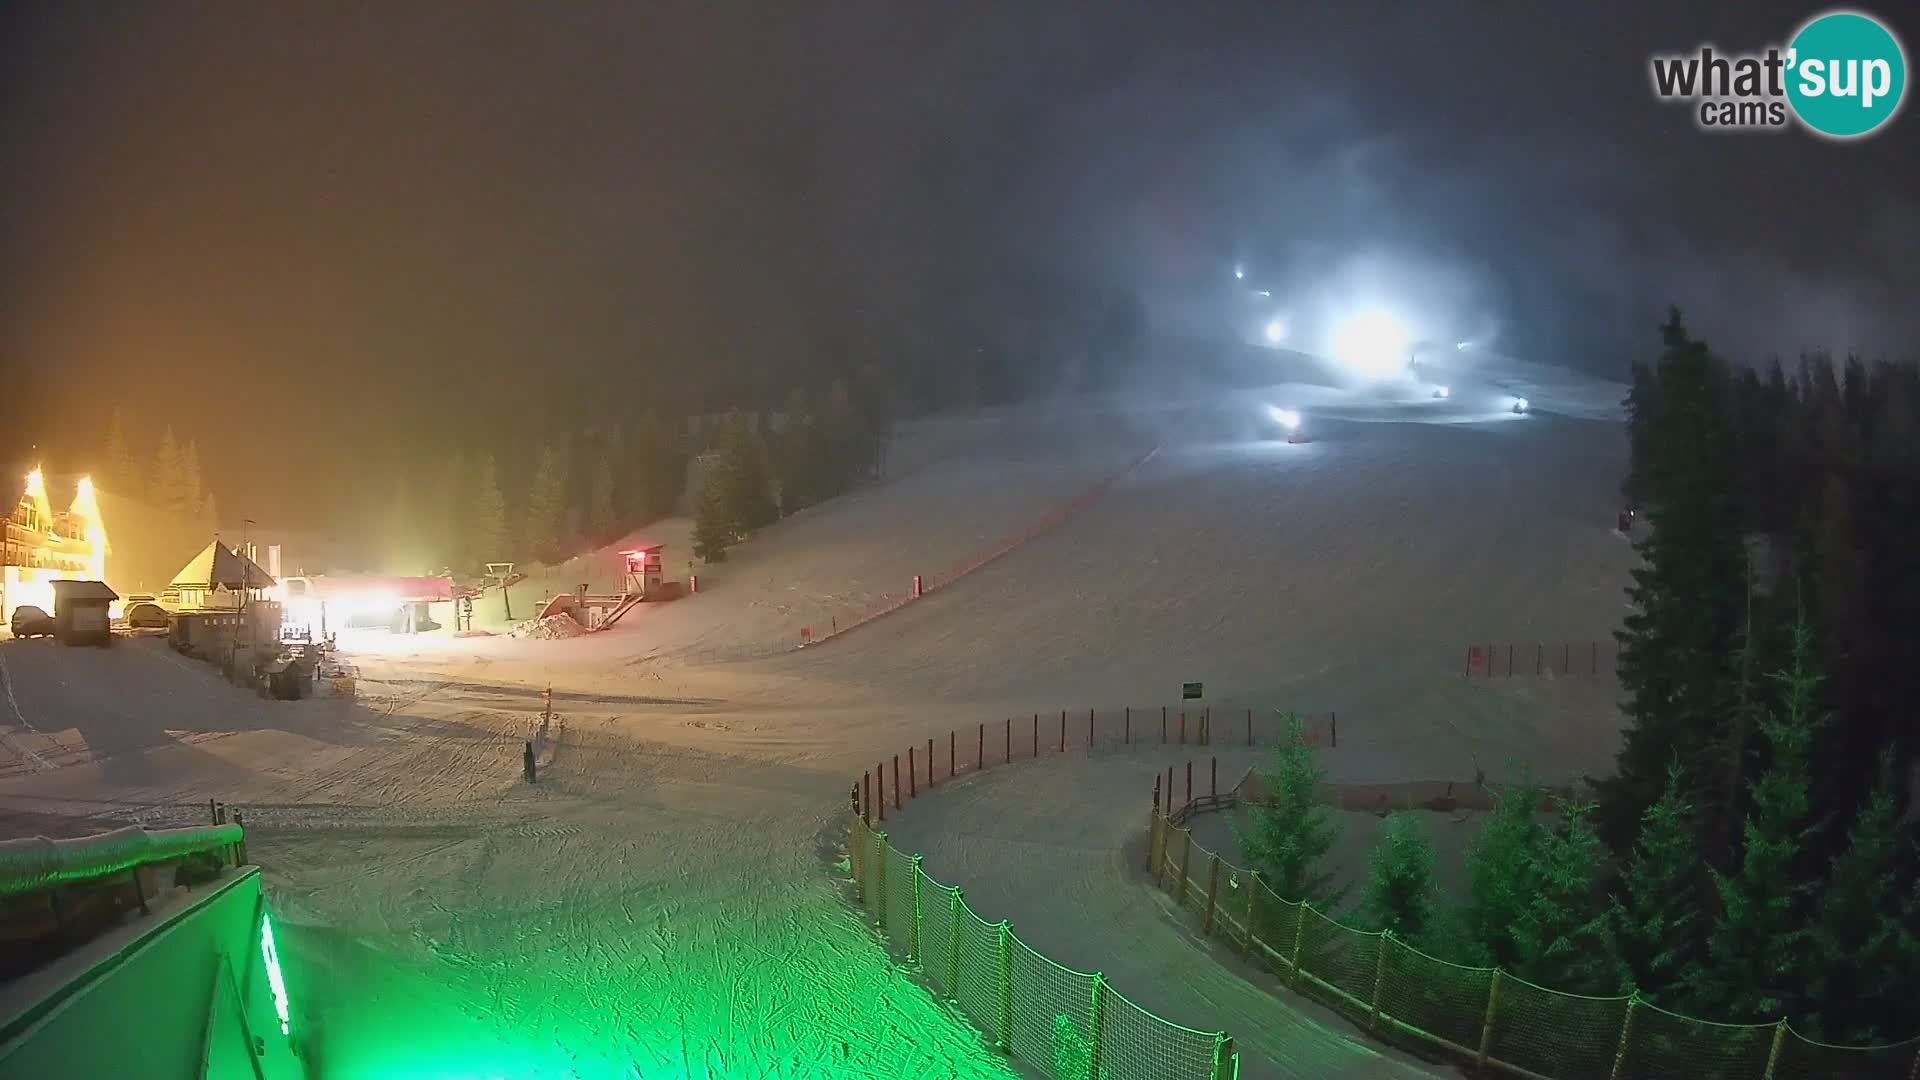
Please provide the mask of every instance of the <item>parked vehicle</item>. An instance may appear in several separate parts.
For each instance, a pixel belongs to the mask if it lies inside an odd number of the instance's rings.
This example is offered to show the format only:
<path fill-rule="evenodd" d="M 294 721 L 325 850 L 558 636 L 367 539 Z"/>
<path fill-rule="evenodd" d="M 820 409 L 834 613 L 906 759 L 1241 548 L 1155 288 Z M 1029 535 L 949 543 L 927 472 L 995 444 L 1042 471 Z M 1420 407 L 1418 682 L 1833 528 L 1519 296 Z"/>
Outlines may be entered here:
<path fill-rule="evenodd" d="M 42 608 L 31 605 L 22 605 L 13 612 L 11 623 L 11 631 L 16 638 L 24 638 L 54 635 L 56 627 L 53 618 Z"/>
<path fill-rule="evenodd" d="M 157 603 L 147 601 L 134 603 L 127 607 L 125 617 L 128 627 L 138 629 L 167 629 L 169 625 L 169 613 Z"/>

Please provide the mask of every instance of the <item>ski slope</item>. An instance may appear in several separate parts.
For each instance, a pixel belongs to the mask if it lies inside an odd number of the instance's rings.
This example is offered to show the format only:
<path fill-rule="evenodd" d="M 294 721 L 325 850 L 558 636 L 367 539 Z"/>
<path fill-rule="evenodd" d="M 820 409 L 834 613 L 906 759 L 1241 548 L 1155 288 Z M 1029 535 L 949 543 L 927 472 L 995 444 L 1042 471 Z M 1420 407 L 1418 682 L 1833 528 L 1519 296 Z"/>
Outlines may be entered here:
<path fill-rule="evenodd" d="M 1462 681 L 1457 648 L 1468 640 L 1602 637 L 1618 620 L 1629 548 L 1610 532 L 1624 444 L 1617 426 L 1584 407 L 1554 412 L 1549 378 L 1516 371 L 1543 388 L 1531 417 L 1502 412 L 1494 390 L 1440 401 L 1371 399 L 1302 387 L 1029 405 L 904 429 L 884 481 L 781 522 L 701 573 L 699 596 L 638 610 L 613 631 L 570 640 L 350 636 L 361 694 L 356 701 L 271 702 L 225 686 L 213 671 L 143 641 L 104 651 L 0 640 L 21 716 L 0 705 L 0 817 L 15 829 L 194 819 L 209 796 L 242 806 L 288 940 L 294 1006 L 330 1076 L 1007 1076 L 1007 1065 L 898 970 L 836 891 L 847 781 L 874 760 L 932 734 L 1031 709 L 1168 700 L 1185 680 L 1204 679 L 1214 705 L 1340 710 L 1342 767 L 1365 779 L 1460 778 L 1522 760 L 1542 771 L 1605 768 L 1615 737 L 1611 685 L 1600 679 Z M 1052 509 L 1154 444 L 1163 450 L 1081 515 L 956 584 L 833 642 L 795 652 L 798 626 L 932 572 Z M 952 877 L 1067 962 L 1116 968 L 1042 875 L 1019 873 L 961 835 Z M 1061 815 L 1079 867 L 1098 867 L 1102 845 L 1145 818 L 1132 776 L 1061 783 L 1025 820 L 1016 801 L 998 821 L 1008 835 L 1040 836 Z M 1246 1027 L 1221 996 L 1243 992 L 1194 945 L 1136 925 L 1111 941 L 1112 953 L 1216 986 L 1222 1017 L 1194 1025 Z M 560 719 L 557 748 L 537 785 L 519 781 L 519 754 L 551 683 Z M 1315 441 L 1287 446 L 1260 420 L 1266 403 L 1303 409 Z M 611 580 L 616 547 L 547 575 L 553 588 Z M 10 749 L 32 740 L 50 769 Z M 1347 1061 L 1401 1064 L 1360 1048 Z M 1300 1037 L 1340 1048 L 1337 1030 Z"/>

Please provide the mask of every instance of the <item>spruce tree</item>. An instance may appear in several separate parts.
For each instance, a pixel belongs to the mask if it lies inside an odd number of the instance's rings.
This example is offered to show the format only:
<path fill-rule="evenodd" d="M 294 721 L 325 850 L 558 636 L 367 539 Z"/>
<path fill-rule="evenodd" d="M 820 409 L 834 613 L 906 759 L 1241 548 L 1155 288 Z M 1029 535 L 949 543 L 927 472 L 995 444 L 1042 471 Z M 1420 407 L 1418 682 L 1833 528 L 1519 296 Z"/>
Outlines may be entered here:
<path fill-rule="evenodd" d="M 553 561 L 562 556 L 567 523 L 569 464 L 565 437 L 555 436 L 542 445 L 529 486 L 525 518 L 529 554 L 540 560 Z"/>
<path fill-rule="evenodd" d="M 152 474 L 146 488 L 148 498 L 160 509 L 170 514 L 181 514 L 189 512 L 186 506 L 186 483 L 183 454 L 170 425 L 164 428 L 152 467 Z"/>
<path fill-rule="evenodd" d="M 615 455 L 620 452 L 616 441 L 610 440 L 603 443 L 593 474 L 589 498 L 591 535 L 595 544 L 605 543 L 614 539 L 620 528 L 620 522 L 616 506 L 616 490 Z"/>
<path fill-rule="evenodd" d="M 1465 937 L 1461 954 L 1473 963 L 1512 968 L 1522 955 L 1516 937 L 1518 923 L 1529 899 L 1534 854 L 1541 841 L 1542 830 L 1536 821 L 1541 799 L 1538 788 L 1524 781 L 1516 785 L 1501 785 L 1496 795 L 1494 807 L 1469 845 L 1465 860 L 1468 879 L 1468 898 L 1463 920 Z"/>
<path fill-rule="evenodd" d="M 1269 887 L 1285 900 L 1309 902 L 1324 912 L 1336 905 L 1348 890 L 1332 888 L 1332 875 L 1319 867 L 1322 859 L 1339 837 L 1340 826 L 1332 811 L 1322 802 L 1325 770 L 1319 765 L 1315 750 L 1306 742 L 1304 725 L 1298 716 L 1289 713 L 1284 719 L 1284 739 L 1273 748 L 1269 765 L 1258 772 L 1267 792 L 1266 800 L 1250 808 L 1251 826 L 1243 830 L 1238 822 L 1229 821 L 1241 848 Z"/>
<path fill-rule="evenodd" d="M 461 524 L 468 538 L 463 545 L 469 559 L 475 563 L 510 561 L 511 552 L 506 503 L 499 484 L 495 462 L 490 453 L 480 457 L 471 490 L 471 500 L 463 509 Z"/>
<path fill-rule="evenodd" d="M 1816 1036 L 1851 1045 L 1878 1044 L 1912 1036 L 1920 1014 L 1920 922 L 1915 922 L 1914 893 L 1901 884 L 1901 811 L 1892 752 L 1884 752 L 1878 783 L 1851 826 L 1847 848 L 1834 862 L 1818 899 L 1808 997 L 1815 1016 L 1794 1021 Z"/>
<path fill-rule="evenodd" d="M 1574 797 L 1557 799 L 1560 818 L 1553 828 L 1539 831 L 1526 865 L 1526 891 L 1512 937 L 1516 952 L 1513 973 L 1531 982 L 1568 993 L 1601 994 L 1611 992 L 1619 983 L 1618 956 L 1605 901 L 1599 889 L 1599 876 L 1604 864 L 1603 847 L 1592 822 L 1593 802 Z"/>
<path fill-rule="evenodd" d="M 1820 723 L 1818 694 L 1821 678 L 1815 668 L 1812 633 L 1803 614 L 1794 627 L 1791 667 L 1775 676 L 1782 688 L 1783 704 L 1760 720 L 1768 754 L 1768 765 L 1753 783 L 1741 862 L 1735 874 L 1712 874 L 1723 912 L 1707 934 L 1708 959 L 1697 980 L 1697 1000 L 1730 1022 L 1763 1022 L 1799 1010 L 1810 968 L 1812 939 L 1803 905 L 1810 885 L 1797 874 L 1796 862 L 1810 833 L 1809 757 L 1813 735 Z"/>
<path fill-rule="evenodd" d="M 1733 647 L 1741 622 L 1746 564 L 1740 521 L 1735 512 L 1723 374 L 1705 345 L 1687 334 L 1676 309 L 1662 330 L 1666 348 L 1654 373 L 1652 401 L 1637 400 L 1641 460 L 1636 461 L 1636 478 L 1649 528 L 1635 546 L 1644 564 L 1632 571 L 1631 610 L 1616 637 L 1620 644 L 1619 679 L 1627 695 L 1627 719 L 1616 774 L 1599 784 L 1602 831 L 1615 851 L 1630 850 L 1633 831 L 1647 807 L 1659 796 L 1668 762 L 1678 755 L 1691 771 L 1720 739 L 1734 703 Z"/>
<path fill-rule="evenodd" d="M 112 409 L 105 458 L 104 486 L 117 494 L 134 495 L 140 485 L 136 477 L 137 467 L 126 437 L 123 410 L 117 403 Z"/>
<path fill-rule="evenodd" d="M 778 511 L 772 497 L 772 483 L 765 446 L 747 414 L 736 409 L 728 414 L 723 427 L 718 454 L 718 478 L 726 501 L 725 518 L 736 538 L 741 538 L 778 520 Z"/>
<path fill-rule="evenodd" d="M 1663 794 L 1643 815 L 1634 851 L 1621 881 L 1621 891 L 1614 897 L 1611 915 L 1623 963 L 1622 992 L 1637 991 L 1644 997 L 1672 1010 L 1685 1000 L 1685 982 L 1694 975 L 1700 959 L 1702 942 L 1701 893 L 1704 871 L 1693 835 L 1693 808 L 1684 795 L 1684 777 L 1678 762 L 1672 762 Z"/>
<path fill-rule="evenodd" d="M 820 485 L 817 427 L 804 390 L 797 388 L 790 393 L 784 410 L 785 424 L 780 436 L 780 451 L 777 470 L 780 490 L 780 507 L 783 515 L 790 515 L 816 502 Z"/>
<path fill-rule="evenodd" d="M 1438 909 L 1433 875 L 1436 861 L 1434 849 L 1421 826 L 1419 817 L 1413 810 L 1390 813 L 1384 821 L 1380 838 L 1369 853 L 1369 876 L 1362 902 L 1362 914 L 1375 927 L 1393 932 L 1399 939 L 1418 945 L 1426 941 L 1437 928 Z"/>
<path fill-rule="evenodd" d="M 710 468 L 703 474 L 701 484 L 696 495 L 692 541 L 693 555 L 708 563 L 724 562 L 728 550 L 736 540 L 736 527 L 730 515 L 730 502 L 727 496 L 726 484 L 715 475 L 716 469 Z"/>
<path fill-rule="evenodd" d="M 217 533 L 219 528 L 218 509 L 215 497 L 210 491 L 203 496 L 198 515 L 199 519 L 210 533 Z"/>
<path fill-rule="evenodd" d="M 180 491 L 177 512 L 190 517 L 197 516 L 201 508 L 204 486 L 204 480 L 197 448 L 197 441 L 189 440 L 181 456 L 180 473 Z"/>
<path fill-rule="evenodd" d="M 474 483 L 464 454 L 456 451 L 441 469 L 437 487 L 437 497 L 433 502 L 434 523 L 427 533 L 434 537 L 439 561 L 457 574 L 464 575 L 477 571 L 479 559 L 475 549 L 471 518 Z"/>

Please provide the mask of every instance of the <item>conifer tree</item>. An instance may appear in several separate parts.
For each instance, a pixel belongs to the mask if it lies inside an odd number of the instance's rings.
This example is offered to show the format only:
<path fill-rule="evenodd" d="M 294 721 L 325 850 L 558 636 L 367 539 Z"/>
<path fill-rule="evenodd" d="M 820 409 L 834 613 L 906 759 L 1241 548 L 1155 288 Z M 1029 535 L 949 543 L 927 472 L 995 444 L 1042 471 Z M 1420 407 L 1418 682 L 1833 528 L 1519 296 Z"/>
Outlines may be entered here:
<path fill-rule="evenodd" d="M 731 517 L 725 484 L 717 481 L 715 470 L 709 469 L 704 475 L 695 499 L 695 505 L 692 544 L 694 555 L 708 563 L 722 562 L 737 536 Z"/>
<path fill-rule="evenodd" d="M 1535 819 L 1540 807 L 1539 789 L 1525 780 L 1515 785 L 1502 785 L 1479 833 L 1470 841 L 1465 859 L 1468 879 L 1468 900 L 1463 916 L 1465 936 L 1463 955 L 1473 963 L 1512 968 L 1522 954 L 1516 936 L 1518 924 L 1530 895 L 1532 863 L 1543 832 Z"/>
<path fill-rule="evenodd" d="M 789 515 L 817 502 L 820 485 L 820 460 L 818 430 L 804 390 L 796 387 L 789 395 L 784 410 L 785 426 L 780 436 L 781 450 L 776 471 L 779 480 L 781 513 Z"/>
<path fill-rule="evenodd" d="M 747 414 L 735 409 L 729 413 L 723 427 L 717 460 L 717 478 L 725 499 L 724 520 L 735 538 L 742 538 L 778 520 L 778 511 L 772 499 L 772 484 L 765 447 Z"/>
<path fill-rule="evenodd" d="M 104 486 L 117 494 L 134 495 L 139 485 L 136 475 L 137 468 L 126 437 L 123 410 L 117 403 L 112 409 L 105 458 Z"/>
<path fill-rule="evenodd" d="M 1704 870 L 1693 832 L 1693 807 L 1685 797 L 1682 771 L 1677 761 L 1670 764 L 1667 783 L 1661 797 L 1644 813 L 1634 850 L 1613 903 L 1611 915 L 1623 965 L 1622 992 L 1635 991 L 1670 1010 L 1685 999 L 1685 982 L 1692 977 L 1700 960 L 1703 929 L 1700 904 Z"/>
<path fill-rule="evenodd" d="M 428 533 L 435 538 L 439 561 L 459 575 L 477 571 L 480 557 L 476 554 L 471 516 L 475 497 L 475 477 L 471 476 L 465 455 L 457 450 L 440 470 L 436 498 L 432 503 L 435 521 Z M 497 553 L 494 558 L 504 558 Z"/>
<path fill-rule="evenodd" d="M 556 437 L 547 441 L 541 448 L 529 486 L 525 519 L 529 554 L 539 559 L 551 561 L 562 556 L 567 523 L 569 466 L 567 445 L 563 437 Z"/>
<path fill-rule="evenodd" d="M 1380 838 L 1369 853 L 1369 876 L 1362 902 L 1363 915 L 1373 926 L 1393 932 L 1399 939 L 1419 945 L 1436 931 L 1438 910 L 1434 880 L 1435 852 L 1414 811 L 1399 811 L 1385 817 Z"/>
<path fill-rule="evenodd" d="M 1602 845 L 1592 823 L 1593 802 L 1574 797 L 1557 799 L 1560 818 L 1554 828 L 1540 830 L 1527 862 L 1527 888 L 1512 938 L 1517 953 L 1512 972 L 1529 981 L 1568 993 L 1599 994 L 1611 992 L 1619 984 L 1619 966 L 1606 903 L 1599 890 L 1599 875 L 1604 863 Z"/>
<path fill-rule="evenodd" d="M 1298 715 L 1288 714 L 1284 719 L 1284 739 L 1274 746 L 1269 765 L 1258 772 L 1267 790 L 1267 800 L 1250 808 L 1251 825 L 1244 830 L 1236 821 L 1231 825 L 1241 847 L 1269 887 L 1285 900 L 1309 902 L 1324 911 L 1339 903 L 1347 888 L 1332 888 L 1333 875 L 1320 867 L 1321 860 L 1337 840 L 1341 829 L 1331 810 L 1321 800 L 1326 770 L 1318 764 L 1315 750 L 1307 744 L 1304 726 Z"/>
<path fill-rule="evenodd" d="M 176 512 L 189 516 L 197 516 L 201 508 L 204 485 L 204 480 L 197 448 L 197 441 L 189 440 L 181 456 L 180 473 L 180 490 Z"/>
<path fill-rule="evenodd" d="M 1616 852 L 1630 849 L 1634 827 L 1661 790 L 1667 764 L 1677 755 L 1690 771 L 1719 742 L 1734 701 L 1733 647 L 1741 622 L 1746 565 L 1740 521 L 1735 511 L 1723 374 L 1704 344 L 1687 335 L 1676 309 L 1662 330 L 1666 348 L 1653 375 L 1652 400 L 1636 399 L 1638 451 L 1636 481 L 1650 528 L 1635 546 L 1644 564 L 1632 571 L 1631 610 L 1620 632 L 1620 681 L 1627 694 L 1627 718 L 1616 775 L 1599 783 L 1602 831 Z"/>
<path fill-rule="evenodd" d="M 616 440 L 608 440 L 603 443 L 593 474 L 589 498 L 591 539 L 597 544 L 612 540 L 621 527 L 616 507 L 616 483 L 615 462 L 619 449 Z"/>
<path fill-rule="evenodd" d="M 464 509 L 463 522 L 470 539 L 466 548 L 468 558 L 475 563 L 509 561 L 510 545 L 506 504 L 499 484 L 495 462 L 490 453 L 480 457 L 473 484 L 471 501 Z"/>
<path fill-rule="evenodd" d="M 160 509 L 172 515 L 189 512 L 186 506 L 186 482 L 183 452 L 175 437 L 170 425 L 163 430 L 152 467 L 152 474 L 147 486 L 148 498 Z"/>
<path fill-rule="evenodd" d="M 1822 1038 L 1852 1045 L 1879 1044 L 1911 1036 L 1920 1011 L 1920 921 L 1915 920 L 1915 892 L 1902 886 L 1900 871 L 1901 815 L 1892 753 L 1882 753 L 1880 780 L 1850 828 L 1847 849 L 1835 860 L 1818 900 L 1808 995 L 1815 1017 L 1794 1020 Z"/>
<path fill-rule="evenodd" d="M 1712 874 L 1723 912 L 1707 933 L 1708 959 L 1697 980 L 1697 1001 L 1731 1022 L 1759 1022 L 1799 1010 L 1812 960 L 1812 938 L 1803 905 L 1810 885 L 1797 875 L 1795 863 L 1810 832 L 1809 756 L 1814 731 L 1819 725 L 1818 694 L 1821 677 L 1815 669 L 1812 634 L 1803 613 L 1794 627 L 1791 666 L 1775 676 L 1782 688 L 1783 704 L 1761 719 L 1761 732 L 1768 750 L 1768 766 L 1752 784 L 1742 859 L 1735 874 Z"/>
<path fill-rule="evenodd" d="M 217 533 L 219 526 L 217 502 L 214 495 L 209 491 L 203 496 L 198 516 L 210 533 Z"/>

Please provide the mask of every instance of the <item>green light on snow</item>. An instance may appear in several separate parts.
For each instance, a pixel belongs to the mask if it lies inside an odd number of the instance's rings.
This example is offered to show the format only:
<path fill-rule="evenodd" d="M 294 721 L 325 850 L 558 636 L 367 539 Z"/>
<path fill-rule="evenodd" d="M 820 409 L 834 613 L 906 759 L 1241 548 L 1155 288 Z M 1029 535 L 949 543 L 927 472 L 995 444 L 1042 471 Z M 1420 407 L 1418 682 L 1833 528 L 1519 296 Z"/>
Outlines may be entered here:
<path fill-rule="evenodd" d="M 283 1034 L 290 1034 L 290 1012 L 285 984 L 269 919 L 263 914 L 261 933 L 261 949 L 266 972 Z"/>

